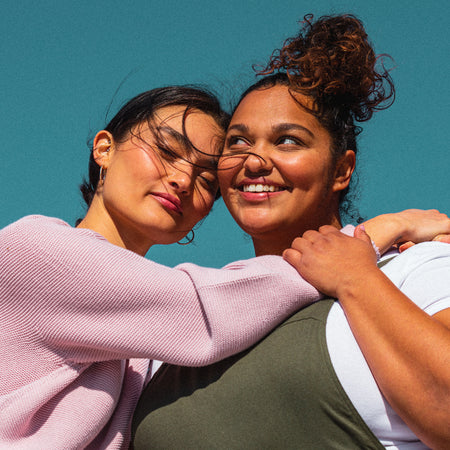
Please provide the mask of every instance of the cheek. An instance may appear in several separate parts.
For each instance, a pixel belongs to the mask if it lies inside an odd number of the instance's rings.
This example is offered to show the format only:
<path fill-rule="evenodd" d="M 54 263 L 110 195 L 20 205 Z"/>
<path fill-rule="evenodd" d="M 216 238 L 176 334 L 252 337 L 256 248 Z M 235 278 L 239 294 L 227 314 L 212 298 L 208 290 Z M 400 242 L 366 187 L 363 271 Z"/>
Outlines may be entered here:
<path fill-rule="evenodd" d="M 283 161 L 283 174 L 293 183 L 294 188 L 305 189 L 309 189 L 315 186 L 320 186 L 327 187 L 329 180 L 329 169 L 330 165 L 329 161 L 317 155 L 311 154 L 293 158 Z"/>
<path fill-rule="evenodd" d="M 127 183 L 136 184 L 136 181 L 144 178 L 149 179 L 159 178 L 164 171 L 164 167 L 158 157 L 153 152 L 149 152 L 139 148 L 121 152 L 118 162 L 114 168 L 117 172 L 117 176 L 125 182 Z"/>
<path fill-rule="evenodd" d="M 214 195 L 209 191 L 200 190 L 195 193 L 194 202 L 194 207 L 196 215 L 195 220 L 198 221 L 202 219 L 207 215 L 208 215 L 212 208 L 213 207 L 215 195 Z"/>
<path fill-rule="evenodd" d="M 244 161 L 242 157 L 226 157 L 220 159 L 218 166 L 218 170 L 217 174 L 220 188 L 222 191 L 222 195 L 224 195 L 224 191 L 230 187 L 232 183 L 233 179 L 239 172 L 242 169 Z"/>
<path fill-rule="evenodd" d="M 144 177 L 150 179 L 158 179 L 162 177 L 166 171 L 166 167 L 164 163 L 159 156 L 152 151 L 141 151 L 137 157 L 133 159 L 131 171 L 137 176 Z"/>

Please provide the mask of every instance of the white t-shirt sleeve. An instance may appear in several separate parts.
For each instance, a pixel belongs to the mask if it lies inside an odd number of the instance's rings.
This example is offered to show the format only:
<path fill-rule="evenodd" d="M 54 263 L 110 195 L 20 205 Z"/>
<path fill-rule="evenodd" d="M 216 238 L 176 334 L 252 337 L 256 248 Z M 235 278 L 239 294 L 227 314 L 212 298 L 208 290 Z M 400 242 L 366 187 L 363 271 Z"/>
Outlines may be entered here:
<path fill-rule="evenodd" d="M 345 391 L 362 418 L 385 447 L 391 449 L 427 449 L 426 445 L 422 444 L 382 396 L 360 349 L 352 333 L 343 311 L 339 303 L 335 303 L 328 316 L 326 328 L 327 346 L 335 372 Z M 382 268 L 383 272 L 418 306 L 431 315 L 450 307 L 450 245 L 436 242 L 429 242 L 416 245 L 401 254 L 388 254 L 382 259 L 396 256 Z"/>
<path fill-rule="evenodd" d="M 427 242 L 416 245 L 399 255 L 382 269 L 385 273 L 403 293 L 407 296 L 423 310 L 431 315 L 450 307 L 450 245 L 437 242 Z"/>

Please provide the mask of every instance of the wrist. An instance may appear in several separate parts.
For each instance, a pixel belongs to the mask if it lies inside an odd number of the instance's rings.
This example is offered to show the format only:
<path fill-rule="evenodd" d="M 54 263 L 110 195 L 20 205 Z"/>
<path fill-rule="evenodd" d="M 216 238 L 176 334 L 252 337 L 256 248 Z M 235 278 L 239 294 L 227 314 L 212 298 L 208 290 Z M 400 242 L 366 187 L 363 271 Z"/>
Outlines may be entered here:
<path fill-rule="evenodd" d="M 388 216 L 387 220 L 390 225 L 389 226 L 391 234 L 392 244 L 396 244 L 408 240 L 407 236 L 411 234 L 411 222 L 403 217 L 401 212 L 399 213 L 395 213 L 385 214 Z"/>
<path fill-rule="evenodd" d="M 385 275 L 379 270 L 377 266 L 364 266 L 366 267 L 361 267 L 357 274 L 351 274 L 347 277 L 342 278 L 336 289 L 336 296 L 341 303 L 351 302 L 355 301 L 361 302 L 361 298 L 370 295 L 373 291 L 377 289 L 377 285 L 380 277 Z"/>
<path fill-rule="evenodd" d="M 382 254 L 391 247 L 395 243 L 403 241 L 403 237 L 407 232 L 408 222 L 400 218 L 398 213 L 387 213 L 368 220 L 368 221 L 364 223 L 366 230 L 372 241 L 372 245 L 378 248 L 379 252 Z"/>

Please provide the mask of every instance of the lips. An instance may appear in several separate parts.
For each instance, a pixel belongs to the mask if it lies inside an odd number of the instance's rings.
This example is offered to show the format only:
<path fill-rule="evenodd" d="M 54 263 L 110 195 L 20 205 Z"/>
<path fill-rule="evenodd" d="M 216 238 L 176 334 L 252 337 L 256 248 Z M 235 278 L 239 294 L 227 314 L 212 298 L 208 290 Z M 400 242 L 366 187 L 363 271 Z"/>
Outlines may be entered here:
<path fill-rule="evenodd" d="M 279 184 L 263 178 L 257 179 L 246 179 L 240 182 L 236 187 L 239 191 L 246 193 L 254 193 L 258 194 L 263 193 L 274 193 L 286 190 L 288 190 L 288 187 Z"/>
<path fill-rule="evenodd" d="M 165 192 L 157 192 L 151 194 L 157 201 L 167 209 L 176 213 L 182 215 L 183 211 L 180 200 L 177 197 Z"/>

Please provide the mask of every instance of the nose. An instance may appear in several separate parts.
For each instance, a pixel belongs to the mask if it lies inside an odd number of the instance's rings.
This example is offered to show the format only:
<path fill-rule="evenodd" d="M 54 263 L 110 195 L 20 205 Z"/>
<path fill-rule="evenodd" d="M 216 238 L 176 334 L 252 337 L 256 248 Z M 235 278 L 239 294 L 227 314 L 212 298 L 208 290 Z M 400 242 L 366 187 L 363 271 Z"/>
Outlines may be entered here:
<path fill-rule="evenodd" d="M 260 148 L 259 149 L 255 146 L 252 152 L 249 152 L 245 159 L 244 164 L 244 168 L 250 173 L 258 174 L 267 173 L 271 171 L 273 167 L 272 162 L 267 151 L 264 151 L 264 149 Z"/>
<path fill-rule="evenodd" d="M 175 163 L 170 166 L 167 170 L 167 177 L 169 185 L 177 192 L 180 194 L 190 194 L 192 190 L 193 183 L 193 179 L 194 165 L 187 163 L 183 164 L 179 163 Z"/>

